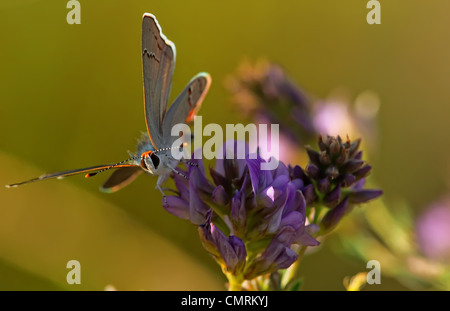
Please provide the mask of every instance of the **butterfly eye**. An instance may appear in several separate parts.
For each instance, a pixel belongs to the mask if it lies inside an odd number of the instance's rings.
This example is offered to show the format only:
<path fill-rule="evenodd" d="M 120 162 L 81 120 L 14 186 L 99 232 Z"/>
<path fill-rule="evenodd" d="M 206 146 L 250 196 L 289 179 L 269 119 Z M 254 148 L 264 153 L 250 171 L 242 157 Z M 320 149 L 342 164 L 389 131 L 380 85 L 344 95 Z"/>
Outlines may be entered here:
<path fill-rule="evenodd" d="M 154 167 L 156 168 L 154 169 L 158 169 L 159 163 L 160 165 L 160 160 L 158 156 L 153 153 L 150 156 L 151 159 Z"/>

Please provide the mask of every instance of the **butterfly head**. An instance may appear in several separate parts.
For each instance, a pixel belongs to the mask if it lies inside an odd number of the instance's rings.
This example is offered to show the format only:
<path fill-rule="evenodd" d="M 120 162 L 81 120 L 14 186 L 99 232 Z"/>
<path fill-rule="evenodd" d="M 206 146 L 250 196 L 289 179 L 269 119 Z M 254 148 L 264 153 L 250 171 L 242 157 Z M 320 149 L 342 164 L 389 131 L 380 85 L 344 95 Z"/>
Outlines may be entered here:
<path fill-rule="evenodd" d="M 146 171 L 150 172 L 151 174 L 155 174 L 158 170 L 160 166 L 161 160 L 159 156 L 157 155 L 155 151 L 149 151 L 142 153 L 141 157 L 140 166 Z"/>

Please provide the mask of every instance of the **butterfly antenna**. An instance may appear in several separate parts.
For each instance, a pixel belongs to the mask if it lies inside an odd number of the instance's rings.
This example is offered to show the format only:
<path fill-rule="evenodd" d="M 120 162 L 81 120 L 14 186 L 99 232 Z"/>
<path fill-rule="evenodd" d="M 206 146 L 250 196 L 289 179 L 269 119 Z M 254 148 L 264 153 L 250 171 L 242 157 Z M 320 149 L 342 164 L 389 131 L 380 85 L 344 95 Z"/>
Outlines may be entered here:
<path fill-rule="evenodd" d="M 166 151 L 179 148 L 182 148 L 188 145 L 188 144 L 189 143 L 185 142 L 178 147 L 167 147 L 158 149 L 152 152 L 154 153 L 163 152 L 161 151 Z"/>
<path fill-rule="evenodd" d="M 123 164 L 132 160 L 139 159 L 140 157 L 141 156 L 137 156 L 130 158 L 117 163 L 109 166 L 96 172 L 86 174 L 85 177 L 85 178 L 89 178 L 94 176 L 107 170 L 111 169 L 115 167 Z"/>
<path fill-rule="evenodd" d="M 173 150 L 171 149 L 181 148 L 187 146 L 188 144 L 189 143 L 185 142 L 183 144 L 178 147 L 168 147 L 155 150 L 154 153 L 160 152 L 162 151 Z M 188 161 L 183 159 L 182 161 L 188 165 L 193 166 L 194 166 L 198 167 L 198 163 Z"/>

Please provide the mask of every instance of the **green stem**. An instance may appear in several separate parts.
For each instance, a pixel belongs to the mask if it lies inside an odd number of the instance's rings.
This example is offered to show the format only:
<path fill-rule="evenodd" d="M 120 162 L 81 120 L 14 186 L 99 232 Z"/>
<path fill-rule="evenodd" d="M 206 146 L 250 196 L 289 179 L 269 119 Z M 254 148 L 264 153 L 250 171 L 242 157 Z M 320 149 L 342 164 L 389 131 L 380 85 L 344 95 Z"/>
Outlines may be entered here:
<path fill-rule="evenodd" d="M 229 283 L 229 290 L 232 291 L 241 291 L 242 289 L 242 285 L 243 281 L 244 281 L 242 276 L 236 276 L 231 274 L 227 274 L 227 276 Z"/>
<path fill-rule="evenodd" d="M 320 213 L 321 215 L 323 208 L 321 205 L 317 205 L 315 208 L 314 214 L 314 218 L 312 222 L 313 224 L 317 224 L 319 221 L 320 215 L 321 217 Z"/>

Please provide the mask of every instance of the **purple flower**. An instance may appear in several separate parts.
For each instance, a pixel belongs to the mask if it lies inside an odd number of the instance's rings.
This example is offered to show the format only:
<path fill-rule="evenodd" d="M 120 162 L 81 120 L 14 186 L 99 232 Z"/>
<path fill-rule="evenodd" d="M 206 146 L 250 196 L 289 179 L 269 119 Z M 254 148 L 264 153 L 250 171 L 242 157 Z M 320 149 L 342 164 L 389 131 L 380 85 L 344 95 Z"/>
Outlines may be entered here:
<path fill-rule="evenodd" d="M 298 259 L 298 254 L 289 247 L 293 243 L 295 236 L 295 229 L 288 226 L 280 230 L 271 241 L 267 248 L 259 255 L 245 271 L 245 279 L 252 279 L 260 275 L 273 272 L 279 269 L 283 269 L 287 268 Z"/>
<path fill-rule="evenodd" d="M 210 207 L 201 199 L 201 195 L 209 194 L 214 188 L 205 177 L 203 163 L 200 161 L 193 159 L 190 161 L 197 164 L 199 166 L 189 166 L 188 171 L 187 172 L 181 171 L 182 175 L 174 174 L 173 177 L 176 186 L 178 195 L 172 196 L 167 196 L 163 201 L 163 206 L 166 210 L 174 215 L 183 219 L 189 219 L 193 224 L 198 225 L 204 224 L 206 221 L 208 212 L 210 211 Z M 189 176 L 188 180 L 182 176 Z"/>
<path fill-rule="evenodd" d="M 357 95 L 354 103 L 352 105 L 346 97 L 339 96 L 339 98 L 331 98 L 315 102 L 312 108 L 312 122 L 317 133 L 324 135 L 349 135 L 362 134 L 367 140 L 368 147 L 375 147 L 375 143 L 377 139 L 376 130 L 376 118 L 380 105 L 378 95 L 370 91 L 366 91 Z"/>
<path fill-rule="evenodd" d="M 297 144 L 308 142 L 315 137 L 316 133 L 313 123 L 310 102 L 305 94 L 286 74 L 284 69 L 280 66 L 264 60 L 260 60 L 254 64 L 247 62 L 243 63 L 238 69 L 238 73 L 228 78 L 226 82 L 226 86 L 232 94 L 232 100 L 235 105 L 243 114 L 252 118 L 257 125 L 262 119 L 264 123 L 279 124 L 282 135 Z"/>
<path fill-rule="evenodd" d="M 418 218 L 416 225 L 417 242 L 423 253 L 429 258 L 445 262 L 450 262 L 450 198 L 444 198 L 434 203 Z"/>
<path fill-rule="evenodd" d="M 319 152 L 307 146 L 307 153 L 309 158 L 309 162 L 304 171 L 300 166 L 289 167 L 289 173 L 291 180 L 303 194 L 306 200 L 308 206 L 318 209 L 325 207 L 329 209 L 320 223 L 323 232 L 331 230 L 335 227 L 345 214 L 349 213 L 357 204 L 365 203 L 382 195 L 382 190 L 376 189 L 364 189 L 366 175 L 370 174 L 371 166 L 362 160 L 362 151 L 359 150 L 360 140 L 350 141 L 348 138 L 345 142 L 338 136 L 336 137 L 328 136 L 324 138 L 319 136 L 318 144 Z"/>
<path fill-rule="evenodd" d="M 304 247 L 319 245 L 318 241 L 314 238 L 314 233 L 323 234 L 333 229 L 345 215 L 358 204 L 364 203 L 381 195 L 381 190 L 364 189 L 365 179 L 371 167 L 362 160 L 362 152 L 358 150 L 360 141 L 342 141 L 340 137 L 323 139 L 319 137 L 319 152 L 308 147 L 307 151 L 310 162 L 305 170 L 299 166 L 288 167 L 281 161 L 275 170 L 262 170 L 262 166 L 266 161 L 258 154 L 252 154 L 244 142 L 229 141 L 224 144 L 214 167 L 210 167 L 208 177 L 202 161 L 191 159 L 197 164 L 173 176 L 177 190 L 175 195 L 166 197 L 166 210 L 175 215 L 199 226 L 199 233 L 203 246 L 221 266 L 224 272 L 235 280 L 250 280 L 262 275 L 273 274 L 278 270 L 287 268 L 298 259 L 294 244 Z M 315 215 L 308 220 L 306 215 Z"/>
<path fill-rule="evenodd" d="M 233 235 L 226 237 L 211 221 L 199 226 L 199 234 L 204 247 L 215 258 L 217 262 L 229 272 L 233 274 L 237 274 L 241 272 L 245 265 L 247 255 L 244 242 L 239 238 Z"/>
<path fill-rule="evenodd" d="M 209 169 L 211 180 L 207 177 L 201 160 L 197 162 L 198 167 L 189 167 L 185 173 L 189 177 L 189 181 L 178 175 L 173 176 L 177 190 L 177 195 L 167 197 L 167 210 L 180 218 L 188 219 L 194 224 L 199 226 L 199 232 L 204 248 L 211 254 L 227 273 L 251 278 L 289 267 L 297 258 L 297 254 L 291 248 L 293 244 L 313 246 L 320 244 L 309 233 L 309 228 L 306 224 L 306 201 L 296 182 L 291 182 L 289 169 L 281 162 L 275 170 L 262 170 L 260 165 L 266 161 L 257 154 L 251 154 L 246 143 L 230 141 L 225 143 L 220 153 L 224 157 L 216 160 L 215 167 Z M 243 159 L 237 159 L 238 150 L 245 150 Z"/>
<path fill-rule="evenodd" d="M 347 104 L 338 102 L 329 101 L 327 102 L 320 102 L 314 105 L 313 114 L 313 123 L 315 128 L 318 133 L 329 135 L 335 135 L 350 134 L 355 132 L 355 122 L 354 118 L 351 113 Z"/>

